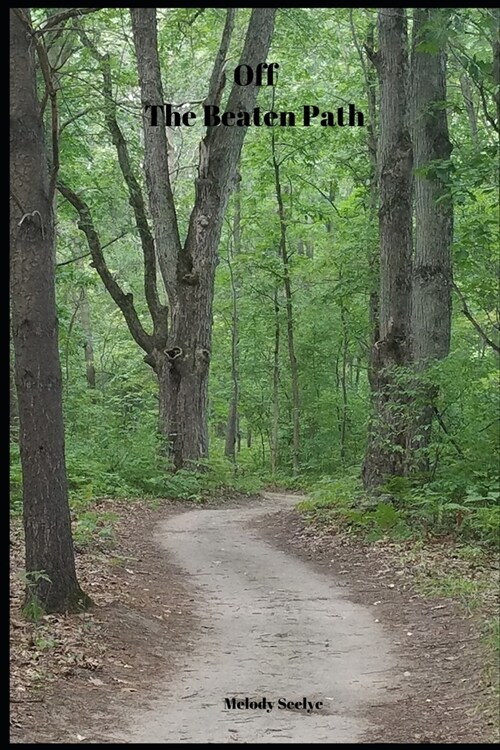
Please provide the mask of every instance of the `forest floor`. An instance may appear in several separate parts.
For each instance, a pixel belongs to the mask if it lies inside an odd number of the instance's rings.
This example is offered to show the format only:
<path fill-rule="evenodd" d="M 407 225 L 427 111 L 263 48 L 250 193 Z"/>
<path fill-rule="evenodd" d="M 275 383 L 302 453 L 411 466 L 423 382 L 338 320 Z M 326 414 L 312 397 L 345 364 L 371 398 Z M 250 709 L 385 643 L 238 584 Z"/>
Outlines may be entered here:
<path fill-rule="evenodd" d="M 415 551 L 408 545 L 370 544 L 310 527 L 292 506 L 299 497 L 267 493 L 259 498 L 228 497 L 223 503 L 203 506 L 168 501 L 155 508 L 144 502 L 103 500 L 98 510 L 104 518 L 116 513 L 112 540 L 98 537 L 76 551 L 81 586 L 91 595 L 97 607 L 79 615 L 42 617 L 37 624 L 25 623 L 19 611 L 24 583 L 15 574 L 22 569 L 22 540 L 18 521 L 12 522 L 11 699 L 11 743 L 120 743 L 296 741 L 494 743 L 498 738 L 494 678 L 480 631 L 483 610 L 469 611 L 457 597 L 438 598 L 418 585 L 424 570 L 448 570 L 458 563 L 441 548 Z M 225 698 L 273 701 L 273 709 L 226 709 Z M 301 702 L 303 697 L 324 704 L 310 713 L 300 709 L 279 710 L 278 698 Z"/>

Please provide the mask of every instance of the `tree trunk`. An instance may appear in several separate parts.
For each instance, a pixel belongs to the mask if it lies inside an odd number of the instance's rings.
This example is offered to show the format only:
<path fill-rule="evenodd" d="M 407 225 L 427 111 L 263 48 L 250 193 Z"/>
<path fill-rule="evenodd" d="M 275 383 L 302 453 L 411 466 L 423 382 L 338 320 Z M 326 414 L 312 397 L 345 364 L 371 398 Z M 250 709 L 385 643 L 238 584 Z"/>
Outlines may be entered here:
<path fill-rule="evenodd" d="M 160 108 L 157 127 L 151 127 L 146 113 L 144 119 L 145 167 L 151 214 L 155 229 L 157 257 L 170 304 L 171 321 L 166 348 L 169 369 L 166 417 L 174 467 L 199 469 L 208 455 L 208 428 L 207 421 L 209 365 L 211 356 L 213 291 L 218 248 L 224 215 L 246 131 L 244 127 L 210 127 L 200 144 L 198 174 L 195 185 L 195 203 L 191 214 L 186 240 L 181 243 L 169 177 L 164 115 Z M 163 102 L 156 22 L 156 9 L 132 8 L 131 15 L 142 102 L 144 107 Z M 266 58 L 272 35 L 276 8 L 254 8 L 252 12 L 240 62 L 254 67 Z M 229 8 L 210 82 L 207 103 L 211 105 L 219 105 L 224 85 L 224 71 L 234 20 L 234 10 Z M 240 87 L 234 83 L 226 105 L 227 111 L 250 110 L 255 106 L 257 86 Z"/>
<path fill-rule="evenodd" d="M 64 432 L 62 408 L 62 381 L 58 347 L 55 293 L 55 239 L 52 195 L 49 180 L 42 122 L 36 92 L 35 46 L 28 13 L 21 9 L 10 9 L 10 102 L 11 122 L 10 139 L 11 169 L 11 280 L 12 332 L 15 351 L 15 375 L 18 398 L 20 429 L 19 439 L 23 477 L 23 516 L 25 533 L 26 571 L 30 581 L 27 588 L 27 600 L 36 599 L 47 612 L 76 610 L 90 602 L 81 590 L 76 577 L 64 453 Z"/>
<path fill-rule="evenodd" d="M 293 432 L 292 455 L 292 470 L 294 475 L 298 474 L 300 457 L 300 397 L 297 361 L 295 351 L 294 337 L 293 306 L 291 284 L 287 246 L 287 226 L 280 177 L 280 165 L 276 154 L 274 129 L 271 133 L 272 153 L 272 158 L 274 170 L 276 195 L 280 225 L 280 242 L 279 247 L 282 264 L 287 318 L 287 338 L 290 368 L 292 395 L 292 416 Z"/>
<path fill-rule="evenodd" d="M 451 248 L 453 230 L 453 208 L 449 186 L 449 163 L 452 147 L 449 139 L 446 109 L 440 104 L 446 100 L 446 68 L 445 53 L 442 47 L 437 53 L 420 50 L 418 46 L 426 41 L 429 33 L 434 34 L 438 16 L 435 8 L 415 8 L 413 22 L 412 91 L 413 110 L 412 115 L 414 167 L 415 244 L 413 266 L 412 311 L 412 333 L 413 357 L 417 370 L 422 371 L 433 361 L 445 358 L 449 352 L 451 329 L 451 303 L 452 281 Z M 416 466 L 423 471 L 428 467 L 426 451 L 430 441 L 436 389 L 417 381 L 416 411 L 413 431 L 412 450 L 418 450 Z M 439 162 L 439 170 L 434 166 Z"/>
<path fill-rule="evenodd" d="M 496 120 L 497 132 L 500 127 L 500 8 L 497 7 L 493 12 L 494 19 L 493 30 L 492 53 L 493 51 L 493 69 L 494 97 L 496 105 Z"/>
<path fill-rule="evenodd" d="M 228 263 L 230 275 L 232 297 L 231 336 L 231 369 L 232 391 L 229 408 L 225 447 L 225 454 L 234 464 L 236 461 L 236 444 L 238 440 L 238 417 L 239 395 L 239 331 L 238 308 L 238 282 L 233 269 L 230 248 L 228 258 Z M 238 174 L 234 198 L 235 202 L 234 210 L 232 255 L 238 255 L 241 250 L 241 212 L 240 189 L 240 179 Z"/>
<path fill-rule="evenodd" d="M 374 52 L 374 24 L 370 23 L 364 47 L 364 52 L 358 40 L 351 10 L 350 15 L 350 22 L 353 39 L 362 67 L 370 117 L 367 129 L 367 147 L 370 166 L 369 193 L 369 221 L 370 227 L 374 225 L 376 219 L 378 198 L 378 154 L 376 77 L 377 67 L 377 56 Z M 379 366 L 377 344 L 380 338 L 380 318 L 379 314 L 380 302 L 380 241 L 368 245 L 368 263 L 370 284 L 369 303 L 369 316 L 370 342 L 368 354 L 368 380 L 370 388 L 370 413 L 368 418 L 367 443 L 365 458 L 375 452 L 377 394 L 379 386 L 378 370 Z M 359 380 L 359 362 L 356 374 L 356 388 Z"/>
<path fill-rule="evenodd" d="M 466 73 L 462 73 L 460 77 L 460 83 L 468 118 L 472 141 L 476 149 L 478 148 L 478 136 L 477 115 L 474 103 L 470 79 Z"/>
<path fill-rule="evenodd" d="M 19 416 L 15 379 L 15 375 L 14 360 L 11 352 L 10 354 L 9 369 L 9 413 L 10 437 L 14 442 L 18 442 Z"/>
<path fill-rule="evenodd" d="M 278 297 L 278 291 L 275 287 L 274 294 L 275 332 L 275 338 L 273 358 L 273 388 L 272 411 L 271 453 L 271 469 L 273 477 L 276 474 L 279 457 L 279 364 L 280 332 L 279 308 Z"/>
<path fill-rule="evenodd" d="M 84 335 L 84 352 L 86 367 L 86 377 L 88 387 L 92 389 L 96 388 L 96 376 L 94 360 L 93 339 L 89 300 L 86 289 L 82 287 L 82 294 L 80 307 L 79 311 L 82 328 Z"/>
<path fill-rule="evenodd" d="M 383 483 L 387 477 L 406 474 L 407 396 L 398 374 L 410 361 L 410 315 L 412 228 L 411 183 L 412 155 L 408 126 L 408 78 L 407 23 L 404 8 L 382 8 L 378 14 L 379 39 L 380 51 L 373 57 L 378 67 L 381 97 L 380 110 L 380 132 L 378 150 L 380 197 L 379 220 L 380 246 L 380 337 L 374 346 L 376 357 L 375 365 L 374 402 L 375 411 L 363 469 L 364 487 L 370 490 Z"/>
<path fill-rule="evenodd" d="M 342 371 L 341 376 L 342 398 L 342 413 L 340 437 L 340 457 L 343 464 L 346 456 L 346 443 L 348 415 L 348 400 L 346 378 L 346 371 L 348 347 L 348 337 L 346 315 L 346 311 L 342 303 L 341 308 L 342 336 Z"/>

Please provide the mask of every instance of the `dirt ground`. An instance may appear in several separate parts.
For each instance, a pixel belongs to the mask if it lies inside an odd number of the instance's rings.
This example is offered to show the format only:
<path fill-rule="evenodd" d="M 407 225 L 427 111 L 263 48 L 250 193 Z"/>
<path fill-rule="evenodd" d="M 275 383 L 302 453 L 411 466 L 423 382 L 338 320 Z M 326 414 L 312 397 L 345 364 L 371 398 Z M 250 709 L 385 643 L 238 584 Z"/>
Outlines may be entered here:
<path fill-rule="evenodd" d="M 485 665 L 485 649 L 479 633 L 480 619 L 467 613 L 460 603 L 449 598 L 426 598 L 416 590 L 413 567 L 401 562 L 399 555 L 390 547 L 374 544 L 365 544 L 345 536 L 332 536 L 306 524 L 298 512 L 292 509 L 278 516 L 271 515 L 258 521 L 259 531 L 267 541 L 299 556 L 316 569 L 335 578 L 346 590 L 351 600 L 368 606 L 389 635 L 398 661 L 398 671 L 404 678 L 406 691 L 395 690 L 398 699 L 393 703 L 369 706 L 369 715 L 373 725 L 363 742 L 420 743 L 495 743 L 499 741 L 498 726 L 499 714 L 494 685 L 489 681 Z"/>
<path fill-rule="evenodd" d="M 11 623 L 11 743 L 88 743 L 194 741 L 300 741 L 302 734 L 313 741 L 381 742 L 495 742 L 496 736 L 492 689 L 484 678 L 484 656 L 476 622 L 449 600 L 425 599 L 414 591 L 411 572 L 381 547 L 333 538 L 308 528 L 289 502 L 269 498 L 237 498 L 215 510 L 167 502 L 157 511 L 142 503 L 108 503 L 106 507 L 120 515 L 114 547 L 84 549 L 77 555 L 80 578 L 97 605 L 90 613 L 44 620 L 37 626 L 24 624 L 18 611 L 21 590 L 14 581 Z M 293 699 L 311 693 L 331 701 L 324 710 L 305 716 L 290 711 L 247 714 L 220 710 L 226 695 L 288 695 Z M 14 545 L 13 574 L 21 563 L 18 538 Z"/>

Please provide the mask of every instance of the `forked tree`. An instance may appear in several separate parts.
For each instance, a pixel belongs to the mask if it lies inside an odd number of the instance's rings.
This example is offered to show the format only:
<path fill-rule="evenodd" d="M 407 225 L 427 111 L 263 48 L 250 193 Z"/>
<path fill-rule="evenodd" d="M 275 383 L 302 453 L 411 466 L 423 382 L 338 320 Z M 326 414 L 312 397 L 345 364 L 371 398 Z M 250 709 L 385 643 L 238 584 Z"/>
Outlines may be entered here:
<path fill-rule="evenodd" d="M 128 191 L 143 250 L 145 295 L 151 319 L 151 332 L 147 332 L 139 319 L 132 296 L 124 292 L 108 269 L 99 236 L 86 201 L 69 186 L 60 181 L 59 189 L 79 213 L 79 225 L 86 235 L 94 265 L 108 291 L 121 310 L 134 340 L 145 352 L 145 360 L 155 371 L 159 384 L 160 431 L 168 447 L 174 468 L 199 468 L 208 455 L 208 383 L 212 338 L 212 310 L 217 254 L 226 207 L 235 179 L 246 127 L 208 127 L 199 147 L 198 174 L 195 184 L 195 198 L 185 239 L 181 237 L 169 174 L 169 150 L 163 110 L 158 108 L 158 126 L 151 126 L 151 114 L 145 108 L 164 102 L 158 45 L 156 8 L 131 8 L 133 34 L 144 119 L 144 161 L 148 201 L 144 198 L 139 181 L 133 170 L 126 140 L 118 122 L 112 90 L 109 56 L 93 49 L 102 73 L 106 123 L 117 152 L 119 163 Z M 254 68 L 266 59 L 272 36 L 276 8 L 254 8 L 251 14 L 240 62 Z M 212 70 L 206 104 L 220 105 L 226 78 L 225 70 L 235 15 L 235 9 L 228 9 L 219 49 Z M 226 109 L 233 112 L 251 111 L 255 104 L 258 89 L 254 85 L 240 86 L 234 83 L 229 94 Z M 157 263 L 169 306 L 161 305 L 158 290 Z M 82 41 L 92 48 L 92 42 L 82 33 Z"/>

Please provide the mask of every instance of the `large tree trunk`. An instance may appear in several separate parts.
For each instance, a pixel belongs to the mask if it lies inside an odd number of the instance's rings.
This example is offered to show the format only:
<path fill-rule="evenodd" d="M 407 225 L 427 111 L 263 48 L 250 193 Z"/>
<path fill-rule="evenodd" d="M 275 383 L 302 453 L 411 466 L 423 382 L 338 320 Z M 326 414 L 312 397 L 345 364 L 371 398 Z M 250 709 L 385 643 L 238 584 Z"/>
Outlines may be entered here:
<path fill-rule="evenodd" d="M 59 359 L 55 294 L 55 243 L 53 209 L 53 196 L 50 191 L 42 121 L 36 91 L 35 46 L 28 14 L 22 9 L 10 9 L 10 105 L 11 119 L 10 142 L 11 166 L 11 278 L 12 332 L 15 351 L 15 372 L 20 424 L 20 448 L 23 477 L 23 508 L 27 574 L 44 573 L 31 576 L 26 596 L 36 598 L 46 611 L 75 610 L 89 601 L 80 588 L 76 577 L 65 465 L 61 370 Z"/>
<path fill-rule="evenodd" d="M 12 342 L 10 342 L 9 351 L 9 414 L 10 436 L 11 440 L 18 442 L 19 416 L 15 379 L 15 372 L 13 350 Z"/>
<path fill-rule="evenodd" d="M 430 8 L 415 8 L 413 23 L 412 87 L 413 119 L 413 147 L 415 175 L 414 182 L 415 234 L 412 298 L 412 331 L 413 357 L 417 370 L 422 371 L 433 361 L 445 358 L 449 352 L 451 328 L 451 304 L 452 281 L 451 248 L 453 229 L 453 208 L 449 186 L 449 163 L 452 147 L 449 139 L 446 109 L 441 104 L 446 101 L 446 70 L 445 53 L 442 48 L 436 53 L 419 49 L 419 45 L 425 43 L 432 32 L 433 39 L 439 12 Z M 428 385 L 416 383 L 418 395 L 415 401 L 416 409 L 412 445 L 413 450 L 418 450 L 416 466 L 424 471 L 427 467 L 426 449 L 430 441 L 436 391 Z M 438 161 L 439 169 L 434 166 Z"/>
<path fill-rule="evenodd" d="M 407 400 L 404 386 L 399 383 L 398 372 L 410 363 L 410 317 L 412 228 L 411 181 L 412 156 L 408 125 L 408 78 L 407 23 L 404 9 L 394 8 L 379 9 L 378 20 L 380 50 L 375 58 L 379 73 L 381 97 L 380 110 L 380 132 L 378 148 L 380 198 L 379 219 L 380 245 L 380 337 L 374 346 L 375 361 L 374 416 L 363 469 L 363 479 L 366 489 L 372 489 L 384 482 L 385 478 L 396 475 L 404 475 L 406 471 Z"/>
<path fill-rule="evenodd" d="M 195 186 L 195 203 L 191 214 L 186 240 L 181 244 L 175 207 L 170 184 L 164 115 L 160 109 L 157 127 L 151 127 L 147 113 L 144 118 L 145 167 L 151 215 L 154 223 L 158 262 L 170 303 L 171 320 L 166 349 L 169 363 L 167 421 L 167 429 L 175 469 L 199 467 L 208 455 L 208 381 L 212 335 L 212 306 L 217 253 L 225 210 L 232 187 L 246 130 L 242 127 L 209 127 L 200 145 L 198 175 Z M 142 103 L 144 107 L 164 102 L 158 52 L 156 8 L 131 8 L 131 15 Z M 266 59 L 272 34 L 276 8 L 255 8 L 252 12 L 240 61 L 253 67 Z M 207 104 L 218 105 L 224 88 L 224 72 L 234 20 L 234 9 L 228 9 L 223 35 L 210 80 Z M 227 111 L 251 111 L 255 104 L 257 86 L 240 87 L 234 83 L 227 104 Z"/>

